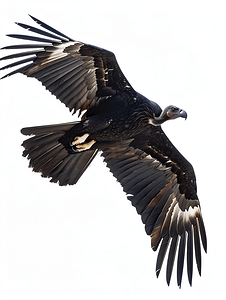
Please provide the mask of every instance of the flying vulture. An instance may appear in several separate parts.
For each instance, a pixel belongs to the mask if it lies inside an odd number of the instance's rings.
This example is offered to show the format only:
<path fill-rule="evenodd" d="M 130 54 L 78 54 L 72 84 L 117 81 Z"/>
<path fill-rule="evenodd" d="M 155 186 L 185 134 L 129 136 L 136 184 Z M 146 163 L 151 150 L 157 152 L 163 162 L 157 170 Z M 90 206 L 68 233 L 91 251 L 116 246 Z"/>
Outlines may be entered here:
<path fill-rule="evenodd" d="M 20 66 L 2 78 L 18 73 L 21 73 L 39 80 L 57 98 L 66 105 L 73 114 L 77 112 L 81 119 L 74 122 L 52 125 L 22 128 L 22 135 L 34 135 L 23 142 L 23 156 L 31 160 L 29 165 L 36 172 L 41 172 L 42 176 L 51 178 L 51 182 L 57 182 L 61 185 L 72 185 L 77 182 L 100 150 L 107 166 L 120 183 L 128 198 L 141 216 L 146 232 L 151 238 L 151 247 L 155 251 L 159 248 L 156 266 L 156 275 L 159 276 L 166 252 L 168 253 L 166 279 L 169 286 L 175 258 L 177 252 L 177 284 L 181 287 L 184 260 L 187 256 L 187 264 L 188 282 L 192 285 L 193 263 L 193 247 L 198 271 L 201 276 L 201 243 L 206 252 L 207 243 L 204 225 L 197 193 L 195 173 L 192 166 L 173 145 L 164 133 L 160 125 L 166 121 L 187 116 L 185 111 L 175 106 L 171 105 L 162 110 L 158 104 L 146 98 L 134 90 L 123 74 L 113 53 L 104 49 L 74 40 L 35 18 L 31 17 L 42 29 L 19 23 L 15 24 L 36 34 L 34 36 L 13 34 L 8 35 L 9 37 L 27 41 L 31 43 L 4 47 L 3 49 L 25 50 L 24 51 L 1 58 L 3 60 L 18 58 L 23 58 L 0 69 L 2 70 L 13 67 Z"/>

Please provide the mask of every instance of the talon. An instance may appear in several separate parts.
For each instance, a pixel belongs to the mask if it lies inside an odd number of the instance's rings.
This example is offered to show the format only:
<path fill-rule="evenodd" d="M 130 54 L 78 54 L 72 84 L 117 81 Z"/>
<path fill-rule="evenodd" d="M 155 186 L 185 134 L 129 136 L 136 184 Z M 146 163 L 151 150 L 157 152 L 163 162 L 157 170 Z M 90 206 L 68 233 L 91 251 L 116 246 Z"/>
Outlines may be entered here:
<path fill-rule="evenodd" d="M 76 146 L 76 150 L 80 152 L 81 151 L 87 150 L 91 148 L 92 146 L 96 141 L 95 140 L 91 140 L 90 142 L 84 144 L 80 144 Z"/>
<path fill-rule="evenodd" d="M 81 144 L 88 138 L 89 134 L 85 134 L 83 135 L 80 137 L 81 136 L 76 136 L 72 142 L 71 141 L 71 146 L 72 146 L 76 145 Z"/>

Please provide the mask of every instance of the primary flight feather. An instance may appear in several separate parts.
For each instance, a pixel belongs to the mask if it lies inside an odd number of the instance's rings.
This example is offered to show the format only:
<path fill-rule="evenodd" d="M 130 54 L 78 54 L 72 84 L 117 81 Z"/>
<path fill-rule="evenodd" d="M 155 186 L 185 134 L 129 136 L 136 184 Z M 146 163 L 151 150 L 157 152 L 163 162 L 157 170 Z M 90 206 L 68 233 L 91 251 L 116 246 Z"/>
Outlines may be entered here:
<path fill-rule="evenodd" d="M 54 95 L 74 113 L 78 111 L 82 120 L 69 123 L 24 128 L 20 131 L 25 135 L 34 135 L 22 143 L 25 149 L 23 155 L 30 160 L 30 166 L 36 172 L 41 172 L 43 177 L 50 177 L 52 182 L 57 182 L 61 185 L 72 185 L 76 183 L 100 150 L 107 166 L 121 184 L 129 199 L 140 215 L 145 226 L 146 233 L 151 236 L 151 244 L 154 251 L 159 248 L 156 266 L 156 275 L 159 275 L 167 249 L 169 248 L 166 275 L 167 284 L 170 283 L 175 257 L 177 252 L 177 284 L 181 286 L 185 254 L 187 252 L 187 270 L 189 283 L 192 284 L 193 264 L 193 247 L 199 275 L 201 275 L 201 242 L 205 251 L 207 250 L 206 234 L 197 194 L 195 173 L 192 166 L 172 144 L 162 130 L 161 124 L 168 120 L 179 118 L 187 118 L 186 111 L 170 104 L 163 111 L 158 104 L 149 100 L 134 90 L 123 74 L 112 52 L 74 40 L 35 18 L 30 17 L 44 29 L 40 29 L 20 23 L 15 24 L 36 34 L 35 36 L 10 34 L 10 37 L 32 42 L 27 44 L 8 46 L 1 49 L 12 49 L 25 51 L 3 57 L 1 60 L 20 58 L 22 59 L 5 66 L 0 70 L 14 67 L 18 67 L 3 77 L 4 78 L 17 73 L 21 73 L 37 79 Z"/>

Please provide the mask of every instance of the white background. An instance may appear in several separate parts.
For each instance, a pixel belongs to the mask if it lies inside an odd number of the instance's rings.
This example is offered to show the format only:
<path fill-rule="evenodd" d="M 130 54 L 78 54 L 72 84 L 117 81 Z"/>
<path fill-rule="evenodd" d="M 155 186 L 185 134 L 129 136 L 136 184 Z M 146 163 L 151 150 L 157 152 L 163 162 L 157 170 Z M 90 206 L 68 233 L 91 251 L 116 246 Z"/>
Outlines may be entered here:
<path fill-rule="evenodd" d="M 114 52 L 123 71 L 129 81 L 137 91 L 156 102 L 163 108 L 171 103 L 187 110 L 188 118 L 186 122 L 181 119 L 164 124 L 163 129 L 174 144 L 193 165 L 197 176 L 198 190 L 208 237 L 208 254 L 203 253 L 202 277 L 200 279 L 195 266 L 192 288 L 188 283 L 185 269 L 181 290 L 176 286 L 176 274 L 173 273 L 170 288 L 165 281 L 165 264 L 158 280 L 155 275 L 156 254 L 151 250 L 149 237 L 145 234 L 142 222 L 120 187 L 100 158 L 96 159 L 76 186 L 62 187 L 51 183 L 29 169 L 27 160 L 21 156 L 23 137 L 20 133 L 20 129 L 27 126 L 66 122 L 74 120 L 66 107 L 57 100 L 37 81 L 18 74 L 0 82 L 1 115 L 0 120 L 1 159 L 0 256 L 0 299 L 91 299 L 129 299 L 133 300 L 160 299 L 225 299 L 225 157 L 225 66 L 225 27 L 225 1 L 160 1 L 85 1 L 57 1 L 13 1 L 1 1 L 0 20 L 0 47 L 21 42 L 4 36 L 8 33 L 27 33 L 13 22 L 21 22 L 36 26 L 28 14 L 36 17 L 75 39 L 105 48 Z M 9 54 L 2 49 L 1 56 Z"/>

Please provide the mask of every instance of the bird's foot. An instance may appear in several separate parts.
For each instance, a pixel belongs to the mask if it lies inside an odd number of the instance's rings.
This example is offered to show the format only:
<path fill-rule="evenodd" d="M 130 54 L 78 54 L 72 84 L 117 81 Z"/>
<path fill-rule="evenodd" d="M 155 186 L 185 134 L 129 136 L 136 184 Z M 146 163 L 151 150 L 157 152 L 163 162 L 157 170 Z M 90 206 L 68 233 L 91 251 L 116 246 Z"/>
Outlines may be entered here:
<path fill-rule="evenodd" d="M 87 139 L 89 135 L 87 132 L 86 134 L 85 134 L 81 136 L 76 136 L 73 141 L 72 140 L 71 146 L 82 144 Z"/>
<path fill-rule="evenodd" d="M 76 147 L 75 151 L 78 152 L 84 151 L 90 149 L 95 142 L 97 141 L 93 140 L 89 141 L 91 142 L 81 144 L 77 144 Z"/>
<path fill-rule="evenodd" d="M 92 140 L 88 142 L 84 143 L 89 136 L 89 134 L 87 133 L 81 136 L 76 136 L 72 142 L 71 143 L 71 144 L 73 151 L 78 152 L 84 151 L 90 149 L 92 146 L 96 141 L 94 140 Z M 76 147 L 73 147 L 74 146 Z"/>

